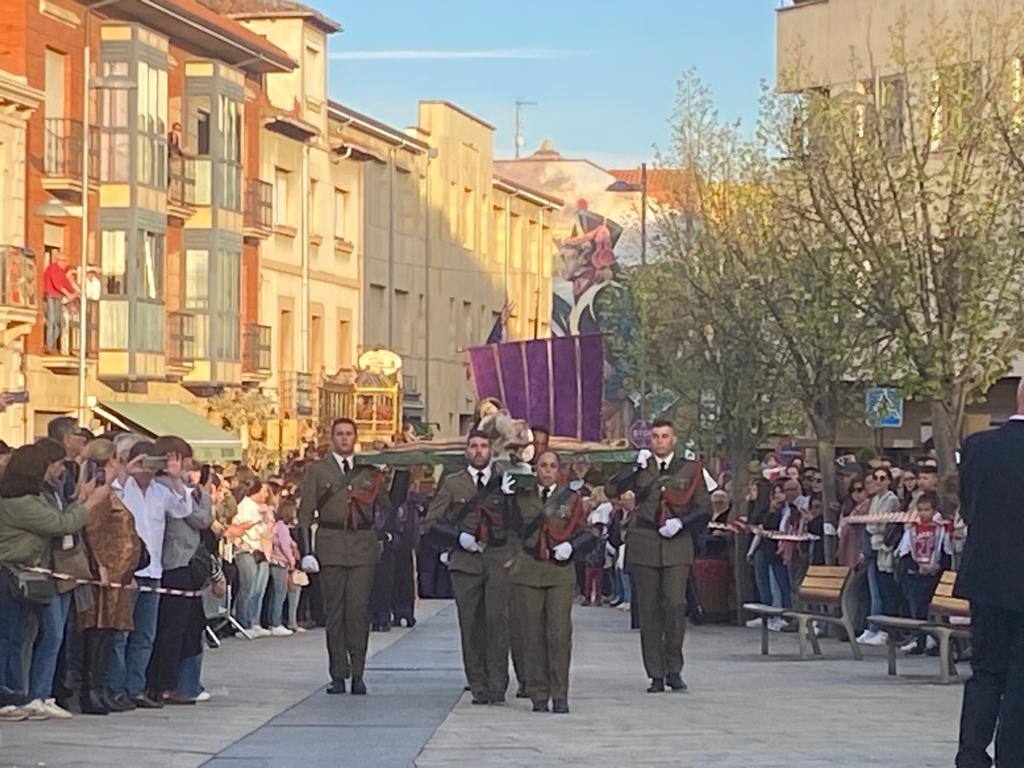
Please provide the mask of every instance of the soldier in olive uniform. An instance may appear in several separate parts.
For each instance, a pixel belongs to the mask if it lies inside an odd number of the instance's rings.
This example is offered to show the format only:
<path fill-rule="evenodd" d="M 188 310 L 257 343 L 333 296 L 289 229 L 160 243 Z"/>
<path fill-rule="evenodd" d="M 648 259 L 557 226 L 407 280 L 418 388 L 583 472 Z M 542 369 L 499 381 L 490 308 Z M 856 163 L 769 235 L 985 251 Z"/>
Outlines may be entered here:
<path fill-rule="evenodd" d="M 327 622 L 326 633 L 331 683 L 326 692 L 332 694 L 346 693 L 346 680 L 351 677 L 351 694 L 361 695 L 367 693 L 363 679 L 369 631 L 368 602 L 379 551 L 379 540 L 374 528 L 374 504 L 384 481 L 384 474 L 372 466 L 356 466 L 357 427 L 351 419 L 341 418 L 334 421 L 331 428 L 331 452 L 323 459 L 308 467 L 302 488 L 299 515 L 302 550 L 306 554 L 301 563 L 303 570 L 319 573 Z M 309 533 L 318 511 L 315 554 L 309 554 Z"/>
<path fill-rule="evenodd" d="M 474 704 L 504 703 L 509 681 L 509 591 L 508 564 L 515 557 L 517 537 L 505 522 L 510 520 L 506 495 L 512 491 L 494 474 L 491 462 L 491 440 L 485 432 L 472 431 L 467 438 L 466 456 L 468 465 L 465 469 L 447 476 L 429 506 L 425 524 L 425 530 L 434 529 L 435 536 L 442 530 L 451 535 L 455 545 L 448 562 L 458 611 L 464 667 Z"/>
<path fill-rule="evenodd" d="M 549 449 L 536 457 L 537 486 L 516 491 L 516 506 L 522 522 L 523 547 L 510 573 L 513 584 L 514 621 L 523 631 L 528 696 L 532 699 L 534 712 L 549 712 L 549 699 L 554 713 L 568 713 L 568 689 L 572 634 L 571 615 L 576 577 L 572 561 L 573 556 L 593 544 L 594 537 L 589 531 L 580 494 L 572 488 L 558 485 L 559 457 Z"/>
<path fill-rule="evenodd" d="M 636 589 L 634 599 L 638 601 L 643 662 L 651 682 L 648 693 L 663 692 L 666 684 L 674 691 L 686 690 L 681 675 L 683 660 L 682 648 L 685 630 L 686 586 L 694 556 L 693 534 L 702 531 L 710 516 L 710 500 L 700 463 L 688 460 L 675 452 L 678 439 L 670 421 L 655 421 L 652 430 L 652 451 L 639 451 L 635 471 L 627 477 L 616 476 L 605 488 L 610 498 L 620 497 L 624 509 L 630 514 L 626 529 L 626 563 L 630 566 Z"/>

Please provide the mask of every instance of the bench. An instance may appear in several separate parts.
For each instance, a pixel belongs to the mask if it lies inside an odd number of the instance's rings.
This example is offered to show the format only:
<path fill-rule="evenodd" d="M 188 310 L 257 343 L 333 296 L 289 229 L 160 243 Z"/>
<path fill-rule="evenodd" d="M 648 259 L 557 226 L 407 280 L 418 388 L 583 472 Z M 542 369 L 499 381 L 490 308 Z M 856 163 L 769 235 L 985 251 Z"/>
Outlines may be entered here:
<path fill-rule="evenodd" d="M 743 604 L 745 609 L 761 617 L 761 655 L 769 655 L 769 636 L 768 619 L 777 617 L 796 621 L 801 658 L 807 658 L 811 650 L 815 656 L 822 656 L 818 639 L 814 631 L 814 622 L 824 622 L 840 626 L 845 630 L 854 658 L 859 661 L 863 655 L 856 641 L 856 635 L 850 617 L 854 614 L 855 596 L 853 586 L 854 570 L 847 567 L 837 566 L 810 566 L 799 588 L 798 595 L 799 609 L 785 609 L 758 603 Z"/>
<path fill-rule="evenodd" d="M 868 616 L 869 621 L 889 629 L 927 633 L 935 637 L 939 643 L 940 681 L 945 684 L 960 679 L 952 651 L 952 638 L 970 638 L 970 628 L 968 623 L 952 624 L 953 620 L 969 621 L 970 611 L 969 601 L 952 596 L 957 572 L 943 571 L 929 607 L 930 620 L 922 620 L 882 615 Z M 889 631 L 888 648 L 888 675 L 897 676 L 898 639 Z"/>

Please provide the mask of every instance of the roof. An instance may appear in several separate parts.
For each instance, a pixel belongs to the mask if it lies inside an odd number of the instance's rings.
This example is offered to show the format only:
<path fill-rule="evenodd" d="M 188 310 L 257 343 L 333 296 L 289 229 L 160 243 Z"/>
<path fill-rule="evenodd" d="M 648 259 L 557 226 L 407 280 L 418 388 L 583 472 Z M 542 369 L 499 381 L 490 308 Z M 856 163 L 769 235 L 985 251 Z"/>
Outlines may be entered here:
<path fill-rule="evenodd" d="M 447 100 L 420 100 L 420 105 L 440 105 L 445 106 L 455 111 L 485 127 L 492 130 L 496 130 L 494 125 L 491 124 L 461 107 Z"/>
<path fill-rule="evenodd" d="M 509 177 L 494 174 L 494 180 L 496 184 L 504 186 L 511 191 L 519 193 L 525 193 L 525 196 L 533 197 L 538 202 L 556 207 L 562 207 L 565 201 L 547 193 L 525 185 Z"/>
<path fill-rule="evenodd" d="M 329 34 L 341 31 L 342 27 L 340 23 L 328 17 L 319 11 L 294 0 L 200 0 L 206 5 L 221 13 L 237 19 L 266 18 L 300 18 L 307 19 Z"/>
<path fill-rule="evenodd" d="M 115 0 L 111 4 L 103 6 L 102 13 L 106 17 L 136 20 L 174 37 L 177 44 L 186 46 L 190 44 L 205 50 L 230 64 L 254 71 L 292 71 L 298 64 L 284 51 L 262 36 L 251 31 L 236 21 L 224 17 L 199 0 Z M 225 56 L 225 42 L 237 48 L 237 56 Z"/>
<path fill-rule="evenodd" d="M 694 186 L 694 180 L 692 171 L 676 169 L 648 168 L 646 172 L 647 194 L 661 203 L 670 204 L 677 204 L 692 194 Z M 607 171 L 618 180 L 634 185 L 639 189 L 642 182 L 642 169 L 611 169 Z"/>
<path fill-rule="evenodd" d="M 405 144 L 426 152 L 430 147 L 427 143 L 419 139 L 409 136 L 402 131 L 335 101 L 328 101 L 328 111 L 329 117 L 336 117 L 347 122 L 356 123 L 373 135 L 390 144 Z"/>
<path fill-rule="evenodd" d="M 242 459 L 242 448 L 240 439 L 234 435 L 216 427 L 181 405 L 127 402 L 101 401 L 93 409 L 102 419 L 123 428 L 151 437 L 171 435 L 179 436 L 191 445 L 196 459 L 204 462 L 233 461 Z"/>

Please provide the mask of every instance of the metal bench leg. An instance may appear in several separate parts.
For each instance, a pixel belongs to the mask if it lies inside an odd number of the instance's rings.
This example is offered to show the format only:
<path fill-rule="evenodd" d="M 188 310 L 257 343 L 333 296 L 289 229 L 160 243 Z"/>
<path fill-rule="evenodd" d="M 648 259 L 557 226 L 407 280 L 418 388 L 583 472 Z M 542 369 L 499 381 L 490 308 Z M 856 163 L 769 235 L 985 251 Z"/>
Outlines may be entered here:
<path fill-rule="evenodd" d="M 888 676 L 897 676 L 897 643 L 893 634 L 889 634 L 887 645 L 888 667 Z"/>
<path fill-rule="evenodd" d="M 761 654 L 766 656 L 769 655 L 769 639 L 768 616 L 763 614 L 761 618 Z"/>
<path fill-rule="evenodd" d="M 797 617 L 798 627 L 798 634 L 800 650 L 800 655 L 802 659 L 807 657 L 808 653 L 808 633 L 811 629 L 810 622 L 804 617 Z"/>

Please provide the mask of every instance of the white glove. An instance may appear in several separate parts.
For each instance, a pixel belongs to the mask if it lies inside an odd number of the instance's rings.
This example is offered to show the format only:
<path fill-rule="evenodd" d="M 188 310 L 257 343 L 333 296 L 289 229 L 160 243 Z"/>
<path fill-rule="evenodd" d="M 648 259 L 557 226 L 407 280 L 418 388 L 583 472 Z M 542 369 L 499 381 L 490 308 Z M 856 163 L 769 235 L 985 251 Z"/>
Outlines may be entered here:
<path fill-rule="evenodd" d="M 464 532 L 459 535 L 458 543 L 461 547 L 468 552 L 475 553 L 479 553 L 483 551 L 479 545 L 476 538 L 471 534 Z"/>
<path fill-rule="evenodd" d="M 506 472 L 502 477 L 501 490 L 504 495 L 514 495 L 516 491 L 516 481 L 514 476 L 510 473 Z"/>
<path fill-rule="evenodd" d="M 442 564 L 446 566 L 449 564 L 450 558 L 450 551 L 446 550 L 440 554 L 439 559 Z"/>
<path fill-rule="evenodd" d="M 677 518 L 669 518 L 664 525 L 660 528 L 658 530 L 661 535 L 666 538 L 671 538 L 678 534 L 683 528 L 682 522 Z"/>
<path fill-rule="evenodd" d="M 563 562 L 567 560 L 571 557 L 573 550 L 572 544 L 568 542 L 562 542 L 554 547 L 552 551 L 554 556 L 554 559 L 558 561 Z"/>
<path fill-rule="evenodd" d="M 640 469 L 646 469 L 653 454 L 649 449 L 642 449 L 637 453 L 636 464 Z"/>
<path fill-rule="evenodd" d="M 310 573 L 318 573 L 320 570 L 320 565 L 317 559 L 314 555 L 310 554 L 303 557 L 300 563 L 300 568 L 303 572 Z"/>

